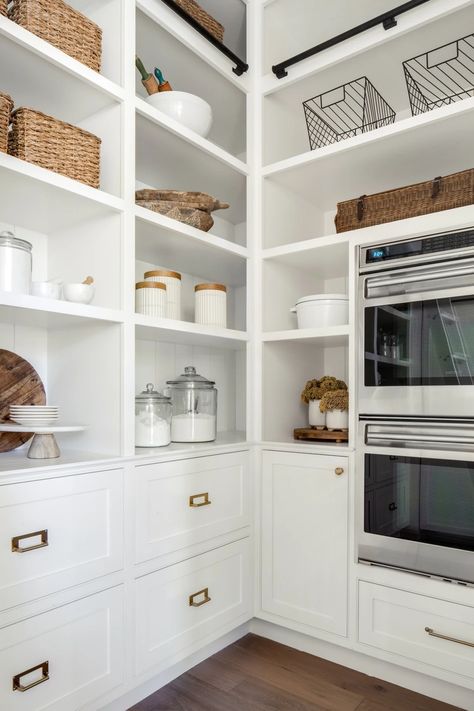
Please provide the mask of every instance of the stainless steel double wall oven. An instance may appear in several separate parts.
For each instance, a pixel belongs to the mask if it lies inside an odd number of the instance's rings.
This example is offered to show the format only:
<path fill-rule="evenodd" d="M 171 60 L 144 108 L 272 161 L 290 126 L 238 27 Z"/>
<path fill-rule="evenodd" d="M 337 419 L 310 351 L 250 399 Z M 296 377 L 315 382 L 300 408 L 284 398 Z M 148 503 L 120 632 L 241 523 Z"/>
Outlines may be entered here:
<path fill-rule="evenodd" d="M 474 228 L 359 248 L 357 331 L 358 335 L 358 413 L 359 417 L 358 504 L 358 537 L 359 561 L 404 569 L 468 584 L 474 584 Z"/>

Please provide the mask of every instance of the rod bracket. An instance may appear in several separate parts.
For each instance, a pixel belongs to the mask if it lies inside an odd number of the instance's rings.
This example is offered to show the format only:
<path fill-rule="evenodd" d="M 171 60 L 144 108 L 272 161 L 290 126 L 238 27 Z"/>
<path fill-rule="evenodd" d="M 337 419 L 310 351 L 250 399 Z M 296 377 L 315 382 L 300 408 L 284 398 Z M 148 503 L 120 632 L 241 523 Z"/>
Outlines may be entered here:
<path fill-rule="evenodd" d="M 387 18 L 383 20 L 383 26 L 384 30 L 388 30 L 393 28 L 397 26 L 397 21 L 394 15 Z"/>
<path fill-rule="evenodd" d="M 284 66 L 278 65 L 273 65 L 272 70 L 275 75 L 278 79 L 281 79 L 287 76 L 288 76 L 288 72 L 286 70 Z"/>

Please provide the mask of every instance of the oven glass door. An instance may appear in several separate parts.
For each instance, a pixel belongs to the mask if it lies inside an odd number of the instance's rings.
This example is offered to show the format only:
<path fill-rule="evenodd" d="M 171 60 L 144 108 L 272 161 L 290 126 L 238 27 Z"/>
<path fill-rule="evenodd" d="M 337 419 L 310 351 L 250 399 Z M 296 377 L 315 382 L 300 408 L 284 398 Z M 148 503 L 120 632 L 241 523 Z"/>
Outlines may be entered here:
<path fill-rule="evenodd" d="M 474 295 L 445 298 L 397 302 L 392 298 L 389 303 L 364 307 L 364 385 L 368 387 L 470 385 L 474 384 Z"/>
<path fill-rule="evenodd" d="M 364 529 L 366 533 L 398 539 L 454 548 L 474 552 L 474 461 L 464 461 L 371 454 L 365 454 L 364 471 Z"/>

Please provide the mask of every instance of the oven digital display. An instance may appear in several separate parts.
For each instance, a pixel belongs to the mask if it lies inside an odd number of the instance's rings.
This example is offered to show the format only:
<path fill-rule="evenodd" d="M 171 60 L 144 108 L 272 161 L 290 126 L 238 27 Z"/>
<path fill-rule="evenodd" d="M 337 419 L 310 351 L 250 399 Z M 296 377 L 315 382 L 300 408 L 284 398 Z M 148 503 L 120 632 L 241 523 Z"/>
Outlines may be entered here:
<path fill-rule="evenodd" d="M 368 250 L 368 261 L 372 261 L 370 262 L 376 261 L 382 259 L 386 256 L 386 249 L 384 248 L 374 248 L 376 249 L 372 249 Z"/>

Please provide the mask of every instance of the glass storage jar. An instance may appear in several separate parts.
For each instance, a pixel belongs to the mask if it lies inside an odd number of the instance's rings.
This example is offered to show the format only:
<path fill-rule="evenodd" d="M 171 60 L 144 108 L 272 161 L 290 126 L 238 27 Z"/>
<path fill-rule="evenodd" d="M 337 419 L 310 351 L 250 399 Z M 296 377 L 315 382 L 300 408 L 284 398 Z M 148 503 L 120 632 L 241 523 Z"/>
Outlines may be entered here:
<path fill-rule="evenodd" d="M 173 442 L 208 442 L 216 439 L 217 402 L 217 389 L 214 387 L 215 383 L 198 374 L 194 367 L 188 366 L 183 374 L 174 380 L 166 382 L 170 387 L 172 406 L 171 437 Z"/>
<path fill-rule="evenodd" d="M 144 391 L 137 395 L 135 401 L 135 445 L 138 447 L 159 447 L 168 445 L 171 440 L 171 399 L 155 390 L 153 384 L 149 383 Z"/>

